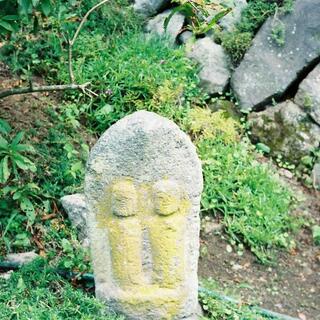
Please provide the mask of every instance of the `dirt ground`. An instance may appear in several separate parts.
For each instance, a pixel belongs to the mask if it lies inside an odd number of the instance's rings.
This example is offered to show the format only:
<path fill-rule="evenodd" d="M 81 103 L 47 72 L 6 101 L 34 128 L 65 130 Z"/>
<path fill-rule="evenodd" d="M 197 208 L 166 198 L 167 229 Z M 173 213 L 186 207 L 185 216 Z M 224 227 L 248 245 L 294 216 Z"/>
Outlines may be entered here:
<path fill-rule="evenodd" d="M 202 246 L 206 247 L 206 254 L 199 259 L 199 276 L 205 279 L 211 277 L 218 285 L 224 291 L 244 302 L 253 302 L 267 309 L 304 320 L 320 320 L 320 247 L 314 245 L 310 228 L 303 228 L 296 237 L 297 247 L 293 252 L 280 252 L 275 263 L 268 265 L 263 265 L 246 249 L 242 255 L 238 254 L 236 248 L 232 248 L 226 238 L 217 219 L 207 222 L 207 229 L 214 229 L 210 232 L 202 232 Z M 290 183 L 295 192 L 299 192 L 304 198 L 293 214 L 302 214 L 316 223 L 320 224 L 320 193 L 316 191 L 310 191 L 291 179 Z"/>

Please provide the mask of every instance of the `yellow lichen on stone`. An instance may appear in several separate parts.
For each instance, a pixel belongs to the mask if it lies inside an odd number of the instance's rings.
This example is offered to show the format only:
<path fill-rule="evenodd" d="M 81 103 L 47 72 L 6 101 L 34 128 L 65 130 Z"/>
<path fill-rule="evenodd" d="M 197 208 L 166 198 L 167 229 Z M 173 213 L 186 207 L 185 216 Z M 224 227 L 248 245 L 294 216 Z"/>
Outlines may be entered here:
<path fill-rule="evenodd" d="M 106 188 L 104 196 L 97 207 L 97 215 L 98 227 L 106 230 L 110 247 L 111 257 L 112 274 L 115 282 L 119 287 L 121 293 L 117 298 L 123 303 L 140 308 L 145 308 L 145 303 L 150 308 L 162 308 L 163 304 L 166 304 L 164 319 L 172 319 L 179 311 L 184 299 L 187 295 L 183 286 L 186 276 L 186 231 L 187 215 L 191 207 L 191 203 L 177 183 L 168 179 L 163 179 L 155 183 L 136 183 L 130 178 L 125 177 L 114 181 Z M 148 241 L 151 249 L 151 256 L 152 264 L 151 279 L 147 280 L 147 277 L 143 270 L 143 241 Z M 143 229 L 148 236 L 143 240 Z"/>
<path fill-rule="evenodd" d="M 115 279 L 120 286 L 126 287 L 134 285 L 139 285 L 145 282 L 144 281 L 142 267 L 142 235 L 140 221 L 135 217 L 129 217 L 122 219 L 108 219 L 108 231 L 111 254 L 112 272 Z"/>

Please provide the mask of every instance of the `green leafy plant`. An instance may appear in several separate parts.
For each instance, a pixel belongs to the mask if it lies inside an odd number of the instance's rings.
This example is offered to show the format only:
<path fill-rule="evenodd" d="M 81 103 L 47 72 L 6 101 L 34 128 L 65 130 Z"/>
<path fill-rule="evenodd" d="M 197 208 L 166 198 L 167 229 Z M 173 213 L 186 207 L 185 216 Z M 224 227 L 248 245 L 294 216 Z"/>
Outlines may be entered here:
<path fill-rule="evenodd" d="M 279 46 L 283 46 L 285 43 L 285 28 L 282 22 L 280 21 L 277 22 L 276 21 L 272 28 L 271 35 L 272 40 Z"/>
<path fill-rule="evenodd" d="M 313 237 L 315 244 L 320 245 L 320 226 L 318 225 L 316 225 L 312 227 L 312 231 Z"/>
<path fill-rule="evenodd" d="M 124 317 L 118 316 L 111 311 L 107 309 L 105 305 L 92 296 L 79 289 L 73 288 L 72 285 L 56 273 L 54 269 L 48 265 L 46 261 L 39 259 L 25 266 L 20 270 L 12 274 L 9 280 L 0 279 L 0 320 L 15 319 L 25 320 L 34 319 L 40 320 L 51 319 L 96 320 L 124 320 Z"/>
<path fill-rule="evenodd" d="M 23 139 L 24 135 L 23 131 L 18 133 L 10 140 L 9 134 L 11 130 L 10 125 L 3 120 L 2 119 L 0 123 L 1 131 L 7 138 L 0 134 L 0 183 L 5 184 L 11 175 L 18 179 L 19 175 L 19 170 L 26 171 L 30 170 L 32 172 L 36 172 L 36 167 L 30 159 L 25 156 L 29 153 L 34 153 L 34 148 L 30 145 L 20 143 Z"/>
<path fill-rule="evenodd" d="M 261 262 L 268 262 L 272 258 L 273 250 L 277 247 L 291 248 L 296 246 L 289 231 L 296 229 L 297 223 L 289 214 L 290 205 L 292 201 L 292 196 L 289 190 L 280 183 L 271 173 L 271 168 L 255 161 L 254 147 L 244 138 L 240 139 L 239 126 L 233 119 L 226 119 L 225 114 L 220 111 L 210 116 L 206 110 L 190 113 L 189 126 L 192 135 L 196 137 L 195 141 L 203 166 L 205 184 L 201 202 L 203 212 L 222 215 L 226 231 L 236 243 L 245 243 Z M 209 135 L 205 129 L 209 127 Z"/>
<path fill-rule="evenodd" d="M 38 28 L 40 15 L 47 16 L 51 13 L 53 3 L 49 0 L 1 0 L 0 3 L 1 8 L 0 11 L 0 37 L 6 35 L 17 32 L 23 23 L 30 23 L 33 25 L 33 29 L 35 32 Z"/>
<path fill-rule="evenodd" d="M 206 33 L 214 27 L 216 23 L 233 9 L 229 8 L 217 2 L 210 1 L 206 0 L 176 0 L 172 2 L 178 3 L 178 6 L 173 9 L 169 16 L 165 19 L 164 24 L 165 29 L 166 29 L 173 15 L 177 13 L 182 13 L 190 21 L 185 29 L 191 31 L 195 35 L 200 35 Z"/>

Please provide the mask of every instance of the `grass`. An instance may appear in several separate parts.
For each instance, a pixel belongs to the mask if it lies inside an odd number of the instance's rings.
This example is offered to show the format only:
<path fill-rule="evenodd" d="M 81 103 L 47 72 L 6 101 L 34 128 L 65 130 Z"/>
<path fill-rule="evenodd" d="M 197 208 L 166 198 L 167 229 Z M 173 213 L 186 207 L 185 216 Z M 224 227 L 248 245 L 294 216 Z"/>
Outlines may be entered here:
<path fill-rule="evenodd" d="M 292 248 L 295 244 L 290 232 L 298 227 L 296 219 L 290 216 L 289 212 L 293 197 L 287 187 L 283 186 L 273 173 L 271 167 L 266 164 L 259 163 L 253 147 L 245 137 L 241 137 L 241 125 L 234 120 L 226 117 L 225 113 L 221 111 L 214 113 L 202 109 L 190 114 L 190 130 L 194 137 L 199 155 L 202 161 L 204 177 L 204 189 L 201 202 L 202 210 L 205 214 L 222 215 L 227 234 L 237 243 L 243 243 L 263 262 L 267 262 L 273 257 L 274 249 L 279 247 Z"/>
<path fill-rule="evenodd" d="M 205 312 L 205 316 L 200 319 L 207 320 L 260 320 L 275 319 L 263 314 L 262 314 L 255 308 L 246 304 L 242 304 L 236 303 L 236 299 L 230 298 L 229 293 L 221 292 L 221 288 L 219 287 L 217 283 L 210 278 L 206 280 L 201 281 L 201 287 L 199 294 L 199 300 L 201 305 Z"/>
<path fill-rule="evenodd" d="M 40 259 L 24 267 L 19 271 L 13 273 L 9 280 L 0 279 L 0 320 L 14 319 L 25 320 L 60 320 L 64 319 L 81 320 L 124 320 L 124 318 L 116 315 L 106 309 L 102 303 L 82 290 L 72 287 L 70 283 L 56 274 L 52 268 L 47 265 L 45 261 Z"/>

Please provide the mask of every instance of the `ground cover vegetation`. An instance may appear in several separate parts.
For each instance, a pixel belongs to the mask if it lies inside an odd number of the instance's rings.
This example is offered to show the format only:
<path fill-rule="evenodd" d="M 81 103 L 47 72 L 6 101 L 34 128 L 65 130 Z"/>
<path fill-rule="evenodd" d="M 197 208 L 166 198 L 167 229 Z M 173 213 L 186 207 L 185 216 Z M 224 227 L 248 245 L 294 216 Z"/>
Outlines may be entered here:
<path fill-rule="evenodd" d="M 276 18 L 277 15 L 285 14 L 291 11 L 293 3 L 293 0 L 255 0 L 253 1 L 248 1 L 248 4 L 242 12 L 241 19 L 237 24 L 234 30 L 226 33 L 222 33 L 220 37 L 218 32 L 217 36 L 220 40 L 223 46 L 229 55 L 234 65 L 239 64 L 245 53 L 251 44 L 254 36 L 263 23 L 269 16 L 273 16 Z M 285 40 L 281 36 L 281 26 L 276 23 L 274 31 L 271 35 L 276 42 L 281 44 Z"/>
<path fill-rule="evenodd" d="M 231 241 L 243 244 L 253 252 L 261 262 L 271 262 L 274 258 L 276 248 L 294 248 L 293 232 L 300 224 L 290 214 L 293 197 L 289 190 L 277 180 L 268 164 L 261 164 L 257 159 L 256 150 L 246 137 L 244 125 L 223 111 L 213 112 L 208 107 L 210 100 L 199 88 L 196 65 L 186 58 L 183 48 L 172 48 L 164 38 L 145 38 L 142 31 L 142 19 L 133 13 L 126 0 L 120 0 L 105 5 L 91 15 L 75 43 L 73 54 L 74 77 L 78 83 L 90 82 L 90 92 L 71 91 L 48 98 L 43 98 L 41 116 L 23 132 L 12 123 L 10 115 L 1 113 L 0 132 L 0 249 L 2 257 L 9 252 L 19 252 L 35 249 L 45 256 L 50 266 L 42 266 L 46 271 L 53 267 L 82 272 L 90 270 L 89 255 L 78 242 L 76 233 L 60 208 L 59 198 L 64 195 L 82 191 L 84 168 L 90 144 L 113 123 L 136 110 L 144 109 L 158 113 L 173 120 L 192 137 L 203 164 L 205 186 L 202 198 L 202 214 L 219 216 Z M 96 2 L 92 1 L 78 2 L 71 0 L 59 0 L 48 9 L 47 1 L 29 2 L 28 10 L 22 11 L 17 2 L 13 1 L 17 14 L 8 11 L 1 15 L 1 30 L 3 44 L 0 49 L 0 59 L 8 65 L 13 73 L 27 83 L 41 77 L 49 84 L 68 83 L 68 43 L 80 19 Z M 88 298 L 82 293 L 72 290 L 68 283 L 50 272 L 37 273 L 35 264 L 13 275 L 9 282 L 2 282 L 0 301 L 8 315 L 12 316 L 13 306 L 22 301 L 12 319 L 42 319 L 42 313 L 55 303 L 63 310 L 52 309 L 52 319 L 91 319 L 89 314 L 98 314 L 94 319 L 99 319 L 101 309 L 96 301 Z M 202 302 L 209 309 L 208 314 L 211 319 L 241 319 L 241 315 L 234 317 L 232 308 L 222 317 L 217 305 L 212 299 L 202 297 Z M 49 301 L 47 306 L 35 307 L 39 300 Z M 246 23 L 258 24 L 248 13 Z M 260 7 L 263 1 L 258 0 L 249 2 L 249 8 L 255 3 Z M 20 288 L 16 293 L 12 291 L 16 285 Z M 31 295 L 31 286 L 38 288 Z M 79 305 L 78 309 L 71 311 L 73 305 Z M 2 21 L 12 22 L 12 28 Z M 254 16 L 265 15 L 254 11 Z M 19 15 L 8 20 L 8 15 Z"/>

